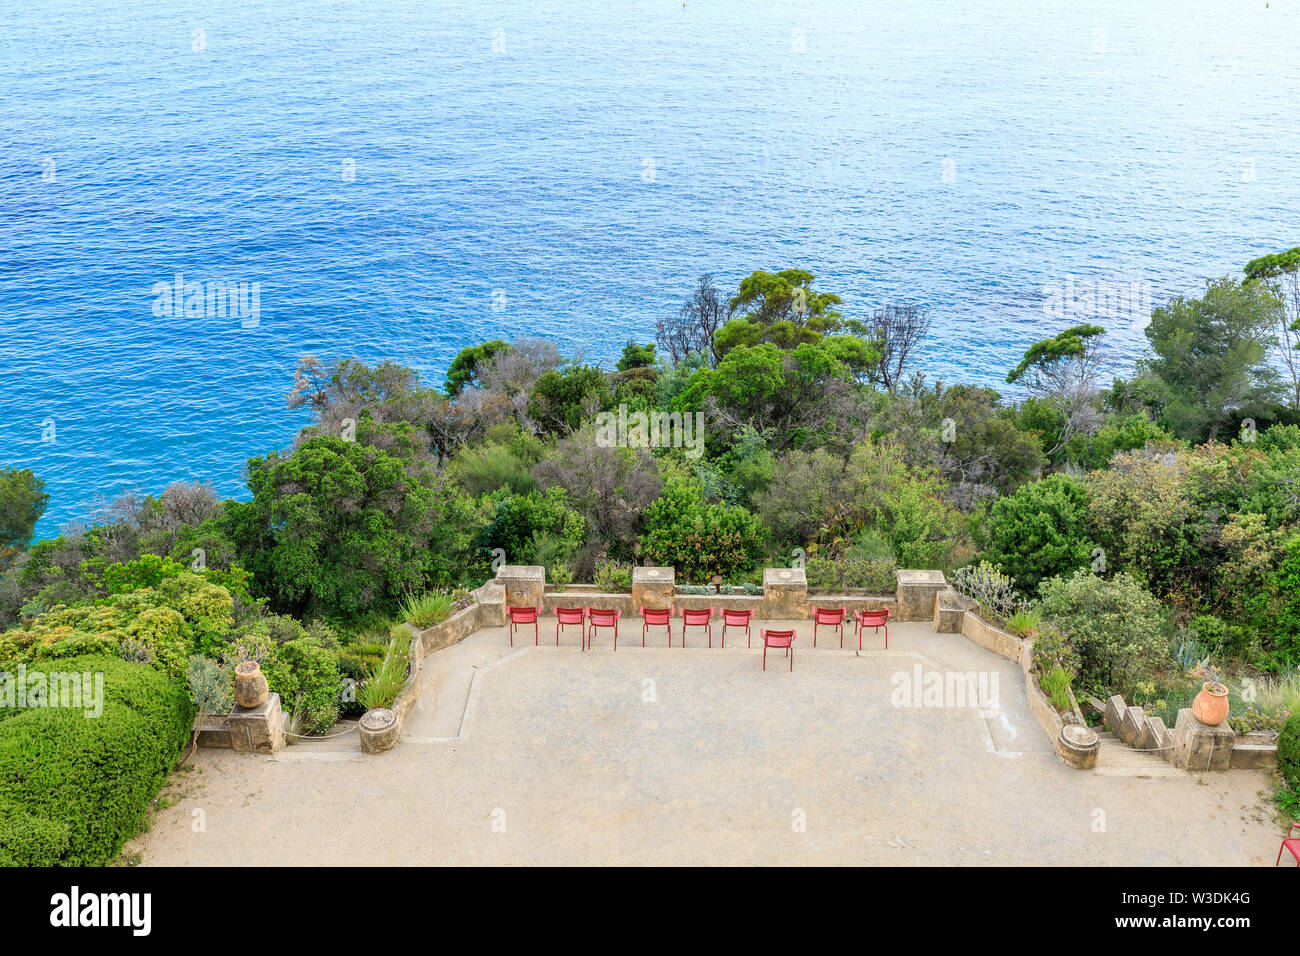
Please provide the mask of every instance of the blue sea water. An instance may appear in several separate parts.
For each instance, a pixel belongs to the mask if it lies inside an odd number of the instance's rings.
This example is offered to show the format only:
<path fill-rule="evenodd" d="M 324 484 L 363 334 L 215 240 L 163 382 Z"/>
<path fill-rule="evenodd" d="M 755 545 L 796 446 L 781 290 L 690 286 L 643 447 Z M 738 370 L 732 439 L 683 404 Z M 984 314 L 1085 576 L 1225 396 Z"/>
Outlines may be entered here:
<path fill-rule="evenodd" d="M 393 358 L 438 383 L 457 349 L 485 339 L 538 333 L 607 364 L 630 337 L 646 341 L 706 269 L 727 289 L 753 268 L 807 267 L 854 317 L 890 299 L 927 304 L 935 327 L 920 365 L 932 376 L 997 385 L 1028 343 L 1092 315 L 1046 313 L 1050 290 L 1099 282 L 1141 283 L 1157 304 L 1263 253 L 1300 244 L 1299 3 L 1285 0 L 1148 0 L 933 2 L 673 0 L 401 2 L 22 2 L 2 0 L 0 29 L 0 463 L 35 468 L 53 494 L 42 536 L 124 486 L 155 492 L 174 479 L 210 479 L 224 495 L 242 496 L 245 458 L 287 445 L 303 419 L 282 401 L 299 356 Z M 194 280 L 259 283 L 259 320 L 155 314 L 156 284 Z M 1116 369 L 1130 368 L 1143 343 L 1140 315 L 1102 316 Z"/>

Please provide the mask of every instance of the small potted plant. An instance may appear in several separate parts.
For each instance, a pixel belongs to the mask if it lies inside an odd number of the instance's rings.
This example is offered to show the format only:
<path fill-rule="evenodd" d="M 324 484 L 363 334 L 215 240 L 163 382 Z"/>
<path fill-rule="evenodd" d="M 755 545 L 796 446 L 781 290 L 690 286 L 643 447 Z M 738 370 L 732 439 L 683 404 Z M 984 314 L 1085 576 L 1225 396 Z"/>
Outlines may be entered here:
<path fill-rule="evenodd" d="M 1207 659 L 1200 662 L 1190 675 L 1203 681 L 1201 690 L 1194 699 L 1192 708 L 1194 716 L 1204 724 L 1215 727 L 1227 718 L 1229 711 L 1228 689 L 1218 668 L 1210 665 Z"/>

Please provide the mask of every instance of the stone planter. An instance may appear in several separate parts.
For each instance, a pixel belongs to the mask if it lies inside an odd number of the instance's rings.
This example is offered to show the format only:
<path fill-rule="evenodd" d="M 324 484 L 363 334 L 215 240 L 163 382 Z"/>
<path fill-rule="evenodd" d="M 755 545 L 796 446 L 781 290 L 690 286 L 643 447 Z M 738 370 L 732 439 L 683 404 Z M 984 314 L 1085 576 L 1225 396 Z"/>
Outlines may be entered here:
<path fill-rule="evenodd" d="M 1228 691 L 1224 685 L 1211 681 L 1203 683 L 1202 689 L 1194 699 L 1192 710 L 1195 717 L 1204 724 L 1208 726 L 1216 726 L 1220 724 L 1227 718 L 1229 710 Z"/>
<path fill-rule="evenodd" d="M 1075 724 L 1065 724 L 1059 732 L 1057 751 L 1064 763 L 1073 768 L 1083 770 L 1093 769 L 1097 763 L 1100 745 L 1100 740 L 1097 734 L 1086 726 Z"/>
<path fill-rule="evenodd" d="M 365 713 L 359 721 L 361 750 L 365 753 L 376 754 L 387 752 L 397 745 L 400 732 L 400 722 L 396 713 L 388 708 L 373 708 Z"/>
<path fill-rule="evenodd" d="M 249 709 L 259 708 L 268 699 L 269 685 L 257 661 L 245 661 L 236 666 L 234 676 L 234 694 L 237 705 Z"/>

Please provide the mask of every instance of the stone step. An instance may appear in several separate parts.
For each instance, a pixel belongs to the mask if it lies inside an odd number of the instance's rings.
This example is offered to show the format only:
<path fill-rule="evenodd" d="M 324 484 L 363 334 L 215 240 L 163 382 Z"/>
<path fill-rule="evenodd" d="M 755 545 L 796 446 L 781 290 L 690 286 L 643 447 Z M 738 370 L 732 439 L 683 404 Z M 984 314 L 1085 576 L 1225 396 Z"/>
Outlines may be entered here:
<path fill-rule="evenodd" d="M 1185 776 L 1186 772 L 1165 761 L 1160 753 L 1142 751 L 1133 749 L 1108 732 L 1098 733 L 1101 743 L 1097 764 L 1094 772 L 1101 775 L 1145 778 Z"/>

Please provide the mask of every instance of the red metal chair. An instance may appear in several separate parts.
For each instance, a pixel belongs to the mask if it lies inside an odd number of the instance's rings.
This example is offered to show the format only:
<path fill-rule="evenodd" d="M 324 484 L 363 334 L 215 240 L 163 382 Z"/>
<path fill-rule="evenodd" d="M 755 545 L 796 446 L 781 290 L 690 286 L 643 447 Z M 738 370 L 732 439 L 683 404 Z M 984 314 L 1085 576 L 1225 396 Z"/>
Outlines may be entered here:
<path fill-rule="evenodd" d="M 696 609 L 680 608 L 680 614 L 683 620 L 682 637 L 682 646 L 685 648 L 686 626 L 703 626 L 708 636 L 709 645 L 711 649 L 711 619 L 714 612 L 712 608 Z"/>
<path fill-rule="evenodd" d="M 592 637 L 598 627 L 613 628 L 613 646 L 615 651 L 617 650 L 618 628 L 618 622 L 622 612 L 618 610 L 587 608 L 586 612 L 589 623 L 586 638 L 586 647 L 590 649 Z"/>
<path fill-rule="evenodd" d="M 832 626 L 839 631 L 842 649 L 844 635 L 843 620 L 847 612 L 845 608 L 829 608 L 813 607 L 814 627 L 813 642 L 815 648 L 816 644 L 818 627 L 822 625 Z"/>
<path fill-rule="evenodd" d="M 790 671 L 793 669 L 793 645 L 796 635 L 795 630 L 774 630 L 763 628 L 760 633 L 764 643 L 763 660 L 763 670 L 765 670 L 766 658 L 766 651 L 768 647 L 785 648 L 790 661 Z"/>
<path fill-rule="evenodd" d="M 561 628 L 568 625 L 577 624 L 583 630 L 583 641 L 585 645 L 585 634 L 586 630 L 585 619 L 585 611 L 584 607 L 569 608 L 556 607 L 554 611 L 557 622 L 556 629 L 556 643 L 558 647 Z"/>
<path fill-rule="evenodd" d="M 735 610 L 721 609 L 723 624 L 721 638 L 721 644 L 725 649 L 725 637 L 727 626 L 743 627 L 747 637 L 747 646 L 751 646 L 751 629 L 750 625 L 754 611 L 752 609 L 746 610 Z"/>
<path fill-rule="evenodd" d="M 881 626 L 885 628 L 885 649 L 888 649 L 888 629 L 887 622 L 891 615 L 890 609 L 886 608 L 878 611 L 871 611 L 859 610 L 856 614 L 856 627 L 860 651 L 862 647 L 862 633 L 865 627 L 874 627 L 873 633 L 878 633 Z"/>
<path fill-rule="evenodd" d="M 643 619 L 643 648 L 645 643 L 647 628 L 652 625 L 657 626 L 662 625 L 667 627 L 669 646 L 671 648 L 671 624 L 672 608 L 656 609 L 643 607 L 640 612 Z"/>
<path fill-rule="evenodd" d="M 1300 822 L 1296 822 L 1291 824 L 1287 834 L 1280 847 L 1275 866 L 1279 865 L 1283 850 L 1289 850 L 1297 862 L 1297 866 L 1300 867 L 1300 838 L 1292 837 L 1292 833 L 1300 828 Z"/>
<path fill-rule="evenodd" d="M 521 607 L 507 606 L 506 610 L 509 622 L 510 643 L 513 647 L 513 639 L 515 631 L 518 625 L 532 623 L 535 629 L 535 645 L 539 643 L 538 630 L 538 617 L 541 607 Z"/>

